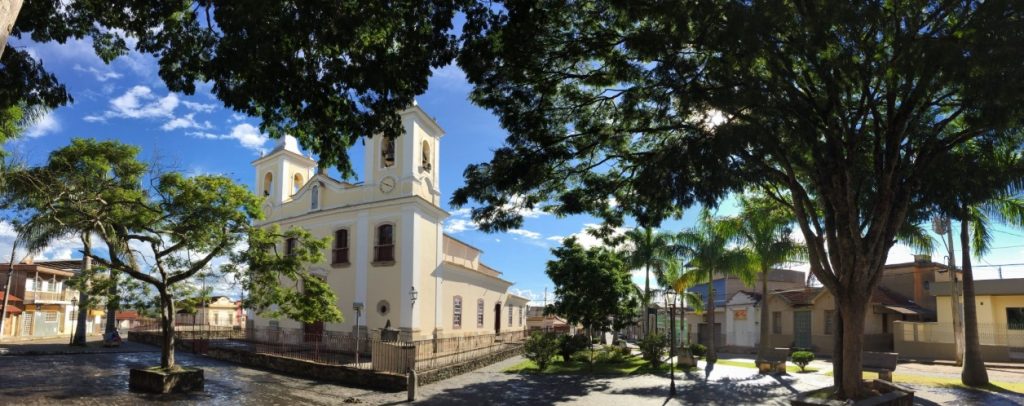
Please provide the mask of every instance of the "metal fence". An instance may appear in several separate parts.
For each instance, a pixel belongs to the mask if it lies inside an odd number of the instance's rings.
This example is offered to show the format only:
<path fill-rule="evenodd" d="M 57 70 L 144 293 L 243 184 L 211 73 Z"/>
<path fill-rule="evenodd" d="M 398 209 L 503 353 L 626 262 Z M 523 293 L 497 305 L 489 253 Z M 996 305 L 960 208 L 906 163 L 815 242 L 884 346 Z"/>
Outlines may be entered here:
<path fill-rule="evenodd" d="M 407 340 L 396 340 L 383 339 L 379 330 L 361 334 L 358 338 L 352 333 L 332 331 L 310 333 L 300 329 L 276 328 L 266 327 L 242 329 L 203 325 L 177 325 L 175 333 L 176 339 L 191 345 L 194 351 L 203 353 L 212 348 L 222 348 L 351 368 L 403 374 L 409 370 L 428 371 L 462 363 L 521 348 L 526 337 L 525 331 L 431 339 Z M 131 333 L 160 334 L 159 323 L 151 323 L 131 329 Z"/>

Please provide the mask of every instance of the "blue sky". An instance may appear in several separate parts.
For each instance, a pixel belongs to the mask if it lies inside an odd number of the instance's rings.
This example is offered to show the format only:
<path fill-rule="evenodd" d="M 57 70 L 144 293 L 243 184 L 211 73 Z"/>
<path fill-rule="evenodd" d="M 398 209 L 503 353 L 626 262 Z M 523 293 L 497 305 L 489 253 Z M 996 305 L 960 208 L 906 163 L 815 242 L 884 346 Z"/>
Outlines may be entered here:
<path fill-rule="evenodd" d="M 12 46 L 27 49 L 64 83 L 74 98 L 74 103 L 51 112 L 34 125 L 22 139 L 8 143 L 4 148 L 27 157 L 31 163 L 41 163 L 49 152 L 68 144 L 73 137 L 113 139 L 141 147 L 143 160 L 188 173 L 208 173 L 223 174 L 251 187 L 255 175 L 250 163 L 261 151 L 273 148 L 274 142 L 258 132 L 258 120 L 240 115 L 224 108 L 209 92 L 209 86 L 201 86 L 194 96 L 169 93 L 158 76 L 155 59 L 133 52 L 106 65 L 94 55 L 89 40 L 71 41 L 65 44 L 36 44 L 12 38 Z M 543 271 L 551 251 L 562 237 L 579 234 L 598 220 L 585 216 L 559 218 L 540 212 L 529 212 L 522 229 L 503 233 L 488 234 L 476 230 L 464 211 L 444 206 L 453 215 L 444 225 L 447 232 L 483 250 L 483 261 L 504 273 L 505 278 L 515 282 L 514 291 L 540 301 L 545 288 L 554 289 Z M 469 85 L 458 68 L 451 66 L 435 71 L 428 91 L 417 98 L 419 105 L 437 120 L 448 134 L 442 139 L 440 169 L 443 200 L 447 202 L 455 189 L 463 184 L 462 173 L 467 165 L 489 160 L 494 149 L 501 145 L 505 135 L 494 115 L 468 102 Z M 993 252 L 984 259 L 975 259 L 976 265 L 1024 263 L 1024 231 L 997 226 Z M 78 257 L 74 241 L 62 241 L 42 254 L 51 259 Z M 682 219 L 668 222 L 663 227 L 675 232 L 693 223 L 696 211 L 694 207 Z M 890 263 L 911 261 L 909 249 L 898 246 L 890 253 Z M 0 251 L 9 246 L 12 235 L 9 225 L 3 223 L 0 227 Z M 1024 266 L 1005 266 L 1004 277 L 1024 277 Z M 362 167 L 360 146 L 349 151 L 358 173 Z M 997 269 L 978 268 L 979 278 L 996 278 Z M 943 254 L 935 253 L 932 259 L 942 262 Z M 592 237 L 583 236 L 589 243 L 597 243 Z M 793 263 L 794 268 L 806 268 Z"/>

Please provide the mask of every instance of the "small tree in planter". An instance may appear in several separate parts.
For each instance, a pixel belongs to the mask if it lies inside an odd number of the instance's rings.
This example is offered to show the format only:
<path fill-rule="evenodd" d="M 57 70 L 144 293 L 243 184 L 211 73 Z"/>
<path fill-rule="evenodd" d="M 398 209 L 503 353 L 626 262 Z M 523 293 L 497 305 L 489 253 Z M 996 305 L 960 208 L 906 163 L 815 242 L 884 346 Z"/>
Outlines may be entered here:
<path fill-rule="evenodd" d="M 691 343 L 689 347 L 690 352 L 695 358 L 699 359 L 705 356 L 707 352 L 707 347 L 701 344 L 697 343 Z"/>
<path fill-rule="evenodd" d="M 640 341 L 639 345 L 643 359 L 649 361 L 654 368 L 659 368 L 661 364 L 661 356 L 665 354 L 666 344 L 665 335 L 658 333 L 654 333 L 648 335 Z"/>
<path fill-rule="evenodd" d="M 537 364 L 540 371 L 545 370 L 551 360 L 558 351 L 559 347 L 558 339 L 552 334 L 546 333 L 534 332 L 528 339 L 525 344 L 525 357 Z"/>
<path fill-rule="evenodd" d="M 791 358 L 793 362 L 801 368 L 801 372 L 806 372 L 806 366 L 816 358 L 813 353 L 809 351 L 796 351 L 791 354 Z"/>

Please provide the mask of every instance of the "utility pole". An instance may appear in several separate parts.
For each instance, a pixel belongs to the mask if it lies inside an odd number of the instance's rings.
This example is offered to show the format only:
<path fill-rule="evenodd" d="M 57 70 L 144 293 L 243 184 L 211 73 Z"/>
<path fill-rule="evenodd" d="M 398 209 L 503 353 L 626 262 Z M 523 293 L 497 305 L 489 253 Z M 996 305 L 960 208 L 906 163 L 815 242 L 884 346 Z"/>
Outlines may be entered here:
<path fill-rule="evenodd" d="M 961 289 L 957 278 L 957 270 L 954 253 L 953 236 L 950 217 L 938 217 L 933 218 L 933 230 L 938 234 L 945 234 L 947 239 L 948 259 L 948 272 L 950 276 L 951 298 L 953 325 L 953 333 L 955 353 L 955 362 L 957 366 L 962 366 L 963 362 L 964 349 L 963 322 L 962 306 L 960 304 Z M 963 255 L 970 255 L 966 251 Z"/>

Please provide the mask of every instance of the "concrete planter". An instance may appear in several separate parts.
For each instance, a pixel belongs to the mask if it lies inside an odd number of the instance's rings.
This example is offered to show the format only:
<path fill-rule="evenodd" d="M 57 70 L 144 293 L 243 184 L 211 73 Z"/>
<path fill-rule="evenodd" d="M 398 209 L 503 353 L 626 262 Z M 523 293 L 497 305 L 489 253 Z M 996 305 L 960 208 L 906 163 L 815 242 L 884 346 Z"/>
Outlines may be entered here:
<path fill-rule="evenodd" d="M 817 406 L 821 405 L 834 406 L 844 405 L 865 406 L 912 406 L 914 399 L 914 390 L 882 380 L 865 381 L 868 386 L 878 392 L 878 395 L 856 401 L 843 401 L 821 397 L 822 393 L 826 396 L 832 392 L 832 386 L 812 391 L 802 392 L 790 398 L 790 404 L 796 406 Z"/>
<path fill-rule="evenodd" d="M 202 369 L 194 368 L 183 368 L 177 371 L 168 372 L 155 368 L 148 368 L 138 369 L 134 368 L 130 370 L 129 387 L 133 390 L 151 393 L 161 393 L 201 391 L 204 389 L 204 374 Z"/>

